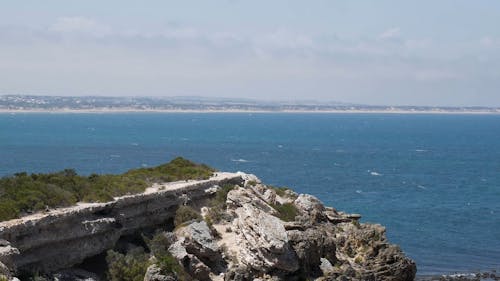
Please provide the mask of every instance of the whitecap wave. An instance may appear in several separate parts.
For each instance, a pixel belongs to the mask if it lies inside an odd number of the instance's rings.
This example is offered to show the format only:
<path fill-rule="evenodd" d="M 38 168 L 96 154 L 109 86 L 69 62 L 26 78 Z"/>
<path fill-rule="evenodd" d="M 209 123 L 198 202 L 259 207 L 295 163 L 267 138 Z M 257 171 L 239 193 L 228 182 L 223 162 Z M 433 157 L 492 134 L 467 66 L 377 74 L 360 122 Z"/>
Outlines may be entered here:
<path fill-rule="evenodd" d="M 239 158 L 241 159 L 232 159 L 230 160 L 234 162 L 238 162 L 245 163 L 250 161 L 245 159 Z"/>

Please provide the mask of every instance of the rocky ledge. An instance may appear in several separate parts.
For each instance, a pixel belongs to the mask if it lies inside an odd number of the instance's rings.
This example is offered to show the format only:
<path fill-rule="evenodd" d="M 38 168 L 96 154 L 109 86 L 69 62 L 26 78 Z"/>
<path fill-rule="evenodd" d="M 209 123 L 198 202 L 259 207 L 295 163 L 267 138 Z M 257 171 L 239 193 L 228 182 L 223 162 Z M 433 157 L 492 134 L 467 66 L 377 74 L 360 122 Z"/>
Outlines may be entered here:
<path fill-rule="evenodd" d="M 399 247 L 387 241 L 384 227 L 377 224 L 359 223 L 360 215 L 347 214 L 325 206 L 314 196 L 296 193 L 286 189 L 279 189 L 265 185 L 256 176 L 240 173 L 240 180 L 226 180 L 225 188 L 211 182 L 211 187 L 220 190 L 215 193 L 207 192 L 208 185 L 203 185 L 206 201 L 202 201 L 198 195 L 196 202 L 188 200 L 175 200 L 177 204 L 200 213 L 190 219 L 178 222 L 175 229 L 157 231 L 152 244 L 161 242 L 162 247 L 152 247 L 143 254 L 147 256 L 147 268 L 144 273 L 143 281 L 188 280 L 276 280 L 415 280 L 416 264 L 404 255 Z M 33 254 L 28 261 L 18 257 L 24 254 L 13 241 L 0 243 L 0 271 L 11 278 L 16 261 L 22 261 L 24 267 L 35 264 L 40 268 L 59 269 L 64 268 L 53 264 L 45 268 L 41 259 L 34 261 Z M 46 280 L 99 280 L 99 275 L 88 273 L 86 277 L 80 269 L 66 270 L 45 275 Z M 116 233 L 111 230 L 113 241 L 99 244 L 101 253 L 112 248 L 122 230 L 130 232 L 132 228 L 121 225 L 128 223 L 108 209 L 105 214 L 119 223 L 121 230 Z M 98 234 L 102 223 L 94 219 L 95 223 L 86 225 L 91 231 L 79 239 L 88 239 L 94 229 Z M 46 249 L 43 243 L 32 238 L 33 249 L 23 245 L 31 253 L 36 252 L 37 246 Z M 147 221 L 143 216 L 140 225 L 135 223 L 133 229 L 138 230 Z M 64 254 L 64 247 L 52 241 L 59 248 L 60 254 Z M 73 264 L 64 263 L 65 268 L 78 264 L 76 258 Z M 108 275 L 111 280 L 124 280 L 122 276 L 114 279 Z M 159 207 L 155 207 L 154 214 L 158 215 Z M 171 210 L 171 204 L 163 203 L 169 206 L 165 210 Z M 91 253 L 96 254 L 97 249 L 93 249 Z M 157 225 L 157 220 L 150 218 Z M 51 253 L 58 250 L 51 248 Z M 18 237 L 18 241 L 25 241 Z"/>

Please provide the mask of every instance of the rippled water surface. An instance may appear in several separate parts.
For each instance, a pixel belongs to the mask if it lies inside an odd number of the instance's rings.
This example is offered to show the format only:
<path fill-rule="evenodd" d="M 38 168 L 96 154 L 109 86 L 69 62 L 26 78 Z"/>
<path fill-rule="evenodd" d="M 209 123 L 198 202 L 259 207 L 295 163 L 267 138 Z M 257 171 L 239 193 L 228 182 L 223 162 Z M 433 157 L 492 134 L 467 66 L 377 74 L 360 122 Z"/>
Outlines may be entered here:
<path fill-rule="evenodd" d="M 55 171 L 71 167 L 82 173 L 119 173 L 135 167 L 156 165 L 165 162 L 178 155 L 228 171 L 240 170 L 257 174 L 267 183 L 292 187 L 299 192 L 314 194 L 327 204 L 348 212 L 362 213 L 364 221 L 380 223 L 387 226 L 389 239 L 399 244 L 408 255 L 417 261 L 419 274 L 500 269 L 500 115 L 407 115 L 375 114 L 201 114 L 131 113 L 125 114 L 0 114 L 0 175 L 8 175 L 18 171 L 39 172 Z"/>

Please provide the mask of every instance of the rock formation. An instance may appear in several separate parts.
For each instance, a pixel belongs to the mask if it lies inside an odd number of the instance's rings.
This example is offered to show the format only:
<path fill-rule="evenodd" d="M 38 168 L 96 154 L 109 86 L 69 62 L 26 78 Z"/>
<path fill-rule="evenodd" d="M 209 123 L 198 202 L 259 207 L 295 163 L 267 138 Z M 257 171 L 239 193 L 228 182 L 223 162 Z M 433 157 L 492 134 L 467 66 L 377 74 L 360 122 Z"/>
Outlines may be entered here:
<path fill-rule="evenodd" d="M 187 272 L 199 280 L 366 280 L 414 280 L 416 271 L 415 263 L 406 257 L 399 247 L 388 243 L 385 237 L 385 229 L 379 225 L 358 223 L 360 215 L 349 215 L 324 206 L 318 199 L 310 195 L 298 195 L 291 191 L 281 191 L 279 196 L 275 190 L 260 183 L 254 176 L 245 175 L 245 186 L 233 189 L 228 193 L 224 218 L 231 218 L 212 224 L 213 235 L 204 222 L 195 222 L 175 231 L 177 241 L 168 249 L 184 265 Z M 296 210 L 296 217 L 287 221 L 280 219 L 286 211 Z M 214 261 L 222 258 L 225 265 L 214 270 Z M 207 251 L 214 260 L 207 262 Z M 293 206 L 289 209 L 283 209 L 278 206 Z M 193 239 L 197 235 L 204 239 Z M 214 241 L 220 246 L 215 248 Z"/>
<path fill-rule="evenodd" d="M 121 236 L 133 233 L 145 228 L 159 226 L 175 215 L 175 209 L 187 199 L 193 204 L 206 200 L 214 190 L 213 187 L 228 183 L 235 184 L 241 184 L 241 175 L 233 173 L 220 173 L 207 180 L 159 184 L 147 189 L 144 193 L 120 197 L 111 202 L 83 204 L 73 207 L 53 210 L 46 213 L 36 214 L 9 221 L 0 222 L 0 238 L 10 242 L 0 243 L 0 261 L 12 270 L 36 272 L 51 272 L 69 267 L 82 262 L 86 258 L 99 254 L 113 248 L 116 243 Z"/>
<path fill-rule="evenodd" d="M 175 210 L 179 204 L 187 204 L 200 211 L 205 219 L 189 221 L 164 234 L 168 241 L 168 253 L 187 276 L 194 280 L 319 280 L 414 280 L 416 271 L 415 263 L 404 255 L 398 246 L 389 243 L 385 236 L 385 228 L 379 225 L 359 223 L 359 215 L 346 214 L 325 206 L 314 196 L 295 193 L 290 190 L 278 189 L 264 185 L 255 175 L 220 173 L 215 177 L 204 181 L 172 184 L 167 186 L 157 186 L 141 194 L 122 197 L 108 203 L 84 205 L 46 214 L 0 223 L 0 238 L 8 241 L 0 241 L 0 273 L 10 278 L 15 269 L 26 270 L 42 270 L 49 273 L 78 264 L 85 258 L 104 252 L 114 247 L 119 237 L 148 227 L 159 226 L 175 215 Z M 187 280 L 174 270 L 165 268 L 152 251 L 150 264 L 145 273 L 144 281 Z M 212 202 L 225 184 L 231 187 L 224 195 L 222 206 Z"/>

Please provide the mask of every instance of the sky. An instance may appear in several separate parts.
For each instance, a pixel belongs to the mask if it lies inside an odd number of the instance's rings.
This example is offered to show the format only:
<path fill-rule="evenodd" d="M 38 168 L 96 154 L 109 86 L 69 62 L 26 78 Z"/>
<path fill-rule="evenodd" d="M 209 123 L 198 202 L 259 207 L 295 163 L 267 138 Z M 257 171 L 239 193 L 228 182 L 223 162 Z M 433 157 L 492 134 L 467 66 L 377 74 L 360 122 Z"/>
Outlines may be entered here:
<path fill-rule="evenodd" d="M 266 0 L 158 1 L 94 0 L 26 0 L 14 1 L 0 0 L 0 94 L 135 96 L 191 96 L 245 98 L 269 100 L 311 100 L 382 105 L 479 106 L 500 106 L 500 1 L 492 0 L 464 1 L 460 0 L 378 1 L 318 0 L 302 1 Z"/>

